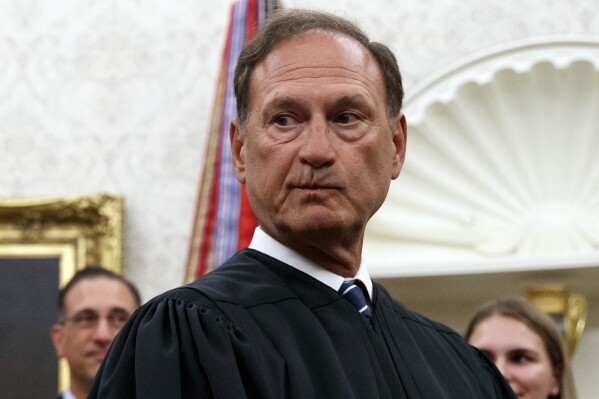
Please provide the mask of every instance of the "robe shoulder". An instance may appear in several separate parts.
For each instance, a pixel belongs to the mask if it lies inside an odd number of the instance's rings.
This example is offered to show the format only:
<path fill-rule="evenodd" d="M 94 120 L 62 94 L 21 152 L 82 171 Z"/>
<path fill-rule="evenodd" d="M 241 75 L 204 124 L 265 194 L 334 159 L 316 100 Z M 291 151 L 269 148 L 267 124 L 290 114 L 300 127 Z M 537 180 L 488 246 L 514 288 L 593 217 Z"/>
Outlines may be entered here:
<path fill-rule="evenodd" d="M 282 364 L 263 365 L 257 352 L 261 350 L 227 317 L 216 303 L 197 290 L 187 287 L 180 287 L 158 296 L 137 310 L 116 337 L 89 393 L 89 398 L 244 398 L 249 397 L 262 398 L 276 398 L 273 388 L 277 383 L 273 379 L 281 376 L 276 371 Z M 253 382 L 246 386 L 247 381 Z"/>
<path fill-rule="evenodd" d="M 263 351 L 226 316 L 219 304 L 238 304 L 248 297 L 259 300 L 252 292 L 258 292 L 262 283 L 250 283 L 252 289 L 245 288 L 247 281 L 256 281 L 256 275 L 265 272 L 256 267 L 256 262 L 241 254 L 231 259 L 218 269 L 191 284 L 170 290 L 150 300 L 136 311 L 116 337 L 89 393 L 89 398 L 187 398 L 191 397 L 212 398 L 238 398 L 253 397 L 276 398 L 273 387 L 281 384 L 271 380 L 281 376 L 282 364 L 276 360 L 269 364 L 263 365 L 257 351 Z M 269 288 L 281 294 L 272 283 Z M 246 381 L 254 381 L 248 387 Z M 286 388 L 280 387 L 279 392 Z"/>
<path fill-rule="evenodd" d="M 429 388 L 448 380 L 458 377 L 463 377 L 462 384 L 472 384 L 472 391 L 481 390 L 477 397 L 515 398 L 514 394 L 502 375 L 488 357 L 476 348 L 467 343 L 459 333 L 447 326 L 408 309 L 398 301 L 392 298 L 383 287 L 375 283 L 378 299 L 377 305 L 381 307 L 379 313 L 385 315 L 385 323 L 389 331 L 393 331 L 390 336 L 398 335 L 402 337 L 398 346 L 397 350 L 402 352 L 402 356 L 410 359 L 410 369 L 417 370 L 422 366 L 420 370 L 413 373 L 418 385 Z M 392 352 L 395 345 L 389 345 Z M 434 390 L 443 390 L 440 386 Z M 428 377 L 421 378 L 428 373 Z"/>

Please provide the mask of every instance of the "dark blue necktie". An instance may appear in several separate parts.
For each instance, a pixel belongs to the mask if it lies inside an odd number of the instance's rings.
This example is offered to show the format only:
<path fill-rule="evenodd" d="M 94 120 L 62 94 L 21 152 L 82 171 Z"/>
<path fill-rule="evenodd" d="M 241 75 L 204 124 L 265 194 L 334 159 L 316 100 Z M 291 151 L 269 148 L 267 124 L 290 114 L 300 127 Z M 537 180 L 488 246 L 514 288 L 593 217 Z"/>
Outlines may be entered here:
<path fill-rule="evenodd" d="M 362 284 L 359 280 L 352 280 L 343 282 L 338 292 L 353 305 L 359 312 L 363 316 L 367 317 L 371 317 L 372 313 L 365 296 L 364 291 Z"/>

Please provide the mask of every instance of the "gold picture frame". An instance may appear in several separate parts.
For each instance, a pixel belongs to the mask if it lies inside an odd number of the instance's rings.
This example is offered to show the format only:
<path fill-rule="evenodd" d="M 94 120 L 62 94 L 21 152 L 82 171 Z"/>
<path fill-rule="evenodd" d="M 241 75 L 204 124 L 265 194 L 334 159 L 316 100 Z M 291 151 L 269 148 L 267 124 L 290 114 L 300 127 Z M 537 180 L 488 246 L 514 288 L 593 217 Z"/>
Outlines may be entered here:
<path fill-rule="evenodd" d="M 32 261 L 43 258 L 56 259 L 58 264 L 58 288 L 67 283 L 77 270 L 89 265 L 98 265 L 122 274 L 124 221 L 123 217 L 124 201 L 122 197 L 110 194 L 98 194 L 61 197 L 13 198 L 0 198 L 0 259 L 28 259 Z M 59 362 L 58 371 L 58 389 L 62 390 L 69 385 L 68 365 L 64 359 Z M 54 300 L 51 304 L 56 307 Z"/>
<path fill-rule="evenodd" d="M 570 288 L 566 285 L 554 284 L 540 286 L 528 287 L 525 293 L 526 297 L 534 303 L 544 312 L 553 318 L 563 335 L 566 348 L 570 356 L 573 356 L 581 339 L 585 327 L 588 310 L 588 306 L 586 298 L 583 294 L 572 293 Z"/>

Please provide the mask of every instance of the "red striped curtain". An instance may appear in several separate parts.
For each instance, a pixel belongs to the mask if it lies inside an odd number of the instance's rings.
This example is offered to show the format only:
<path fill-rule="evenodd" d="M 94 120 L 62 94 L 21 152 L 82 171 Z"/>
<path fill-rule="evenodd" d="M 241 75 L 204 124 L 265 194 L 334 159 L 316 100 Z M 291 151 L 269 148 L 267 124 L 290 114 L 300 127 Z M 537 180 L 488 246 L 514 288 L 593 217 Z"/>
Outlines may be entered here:
<path fill-rule="evenodd" d="M 239 249 L 248 246 L 257 222 L 249 206 L 244 185 L 239 184 L 233 172 L 229 139 L 229 126 L 231 121 L 237 117 L 236 104 L 233 88 L 233 74 L 238 57 L 245 43 L 252 38 L 259 23 L 264 21 L 268 13 L 278 9 L 278 0 L 239 0 L 231 6 L 229 25 L 217 86 L 206 148 L 206 153 L 197 200 L 186 268 L 185 283 L 190 282 L 219 266 Z"/>

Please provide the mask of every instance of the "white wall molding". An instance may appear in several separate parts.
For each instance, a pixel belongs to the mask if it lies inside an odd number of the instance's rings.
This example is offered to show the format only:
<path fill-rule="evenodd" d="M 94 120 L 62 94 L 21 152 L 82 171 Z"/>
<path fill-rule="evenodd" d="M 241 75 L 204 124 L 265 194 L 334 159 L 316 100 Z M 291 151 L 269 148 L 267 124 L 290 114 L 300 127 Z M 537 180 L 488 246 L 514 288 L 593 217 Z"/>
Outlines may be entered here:
<path fill-rule="evenodd" d="M 526 269 L 536 269 L 554 264 L 578 266 L 599 264 L 599 165 L 595 156 L 599 140 L 599 38 L 549 38 L 543 37 L 485 51 L 437 74 L 421 84 L 406 101 L 405 111 L 409 125 L 406 163 L 399 179 L 392 184 L 387 200 L 368 226 L 364 260 L 375 275 L 422 275 Z"/>

